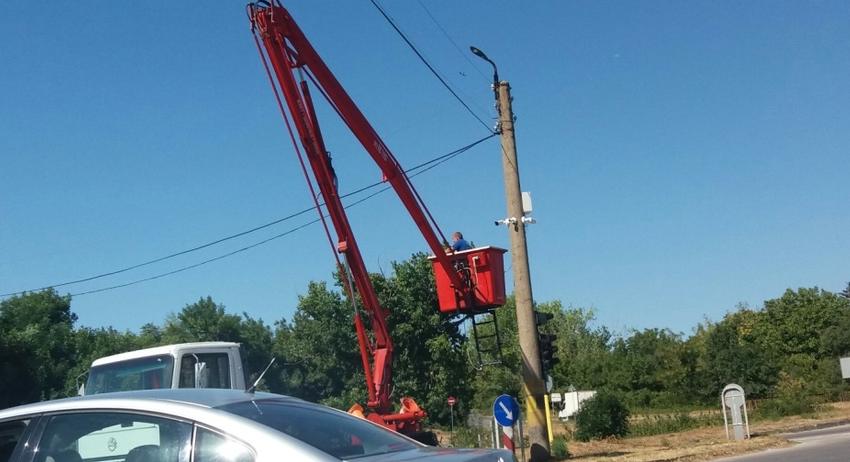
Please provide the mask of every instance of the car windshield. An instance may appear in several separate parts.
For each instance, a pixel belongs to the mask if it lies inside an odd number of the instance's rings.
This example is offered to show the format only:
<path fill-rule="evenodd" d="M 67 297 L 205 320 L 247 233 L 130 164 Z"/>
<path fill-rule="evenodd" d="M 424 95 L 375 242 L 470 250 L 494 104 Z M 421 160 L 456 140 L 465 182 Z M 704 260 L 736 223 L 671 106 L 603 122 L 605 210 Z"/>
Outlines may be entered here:
<path fill-rule="evenodd" d="M 174 361 L 170 355 L 160 355 L 123 361 L 97 366 L 91 368 L 85 390 L 86 395 L 110 392 L 153 389 L 170 388 Z"/>
<path fill-rule="evenodd" d="M 417 444 L 393 432 L 375 425 L 365 420 L 312 404 L 286 400 L 258 400 L 225 405 L 219 409 L 251 419 L 302 441 L 324 452 L 342 460 L 407 450 L 417 448 Z"/>

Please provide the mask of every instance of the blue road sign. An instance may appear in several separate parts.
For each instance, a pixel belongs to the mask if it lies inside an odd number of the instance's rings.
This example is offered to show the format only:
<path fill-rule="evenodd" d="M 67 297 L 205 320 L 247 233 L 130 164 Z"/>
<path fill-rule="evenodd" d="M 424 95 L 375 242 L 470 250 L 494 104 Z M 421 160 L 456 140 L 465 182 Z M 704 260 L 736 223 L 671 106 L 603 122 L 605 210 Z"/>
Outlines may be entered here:
<path fill-rule="evenodd" d="M 511 395 L 501 395 L 494 401 L 493 410 L 494 416 L 499 425 L 506 427 L 512 427 L 519 418 L 519 407 L 517 402 Z"/>

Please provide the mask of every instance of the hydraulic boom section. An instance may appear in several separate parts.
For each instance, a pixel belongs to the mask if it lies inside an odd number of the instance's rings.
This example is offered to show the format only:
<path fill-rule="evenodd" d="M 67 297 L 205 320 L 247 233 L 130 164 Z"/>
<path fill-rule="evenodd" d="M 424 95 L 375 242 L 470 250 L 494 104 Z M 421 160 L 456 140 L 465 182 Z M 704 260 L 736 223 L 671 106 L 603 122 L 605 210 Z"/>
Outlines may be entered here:
<path fill-rule="evenodd" d="M 257 44 L 275 91 L 283 94 L 283 102 L 277 97 L 288 127 L 291 118 L 336 236 L 335 243 L 326 224 L 325 228 L 337 252 L 338 265 L 342 271 L 348 298 L 354 302 L 356 293 L 361 298 L 363 311 L 368 314 L 372 335 L 368 335 L 356 309 L 354 319 L 367 384 L 369 413 L 367 418 L 404 433 L 419 432 L 419 423 L 426 415 L 411 398 L 403 398 L 400 412 L 393 412 L 390 397 L 392 381 L 392 355 L 393 345 L 386 319 L 387 312 L 380 306 L 336 187 L 336 177 L 321 134 L 308 85 L 308 79 L 320 91 L 379 167 L 385 179 L 393 188 L 423 235 L 434 256 L 434 266 L 443 270 L 440 276 L 445 288 L 440 302 L 442 311 L 485 310 L 502 303 L 482 303 L 468 265 L 464 269 L 459 267 L 459 256 L 445 253 L 443 245 L 446 240 L 396 159 L 317 53 L 286 9 L 276 2 L 259 1 L 248 5 L 248 13 Z M 314 188 L 305 169 L 309 187 Z M 321 205 L 314 193 L 317 209 Z M 475 256 L 475 262 L 485 261 Z"/>

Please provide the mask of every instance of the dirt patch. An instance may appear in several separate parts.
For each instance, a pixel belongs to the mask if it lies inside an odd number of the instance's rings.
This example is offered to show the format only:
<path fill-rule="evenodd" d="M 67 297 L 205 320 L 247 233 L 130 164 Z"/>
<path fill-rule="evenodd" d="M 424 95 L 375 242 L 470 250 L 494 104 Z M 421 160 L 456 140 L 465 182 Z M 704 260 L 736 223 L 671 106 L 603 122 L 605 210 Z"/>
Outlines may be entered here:
<path fill-rule="evenodd" d="M 638 462 L 661 461 L 697 461 L 784 446 L 789 445 L 787 441 L 777 436 L 771 435 L 757 437 L 741 442 L 731 442 L 726 439 L 724 429 L 698 429 L 679 433 L 659 435 L 648 437 L 598 441 L 584 443 L 574 442 L 568 446 L 573 458 L 587 462 L 598 461 L 631 461 Z"/>
<path fill-rule="evenodd" d="M 570 442 L 568 446 L 572 459 L 586 462 L 603 461 L 607 462 L 624 461 L 640 462 L 687 461 L 700 461 L 792 445 L 778 434 L 850 423 L 850 403 L 837 403 L 826 407 L 813 416 L 797 416 L 774 420 L 761 420 L 750 423 L 752 438 L 742 442 L 729 442 L 722 427 L 701 428 L 682 432 L 644 437 L 586 442 Z"/>

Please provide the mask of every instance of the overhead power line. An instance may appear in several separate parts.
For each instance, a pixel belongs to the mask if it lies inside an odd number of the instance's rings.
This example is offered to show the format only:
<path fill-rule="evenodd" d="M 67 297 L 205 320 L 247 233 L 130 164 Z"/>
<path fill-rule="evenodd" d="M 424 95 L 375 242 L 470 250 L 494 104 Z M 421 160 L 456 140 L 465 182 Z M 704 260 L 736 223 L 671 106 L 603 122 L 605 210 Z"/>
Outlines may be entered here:
<path fill-rule="evenodd" d="M 486 128 L 490 133 L 494 130 L 476 114 L 470 107 L 449 85 L 445 80 L 435 69 L 404 33 L 400 29 L 394 21 L 379 4 L 376 0 L 369 0 L 373 5 L 381 14 L 410 48 L 430 71 L 466 110 Z"/>
<path fill-rule="evenodd" d="M 73 280 L 26 290 L 1 294 L 0 297 L 7 297 L 54 288 L 77 284 L 123 273 L 197 251 L 234 239 L 238 238 L 292 219 L 314 210 L 314 207 L 309 207 L 284 217 L 249 229 L 183 250 L 150 260 L 111 271 Z M 201 266 L 245 251 L 292 233 L 318 221 L 319 218 L 264 240 L 217 257 L 153 276 L 126 283 L 94 290 L 77 293 L 72 295 L 82 295 L 120 288 L 157 279 Z M 405 170 L 406 173 L 412 173 L 409 177 L 414 177 L 427 171 L 465 152 L 491 138 L 496 134 L 491 134 L 448 153 L 431 159 Z M 380 181 L 342 195 L 341 198 L 347 198 L 361 193 L 385 183 L 385 181 Z M 350 204 L 346 208 L 355 205 L 385 191 L 389 186 Z"/>
<path fill-rule="evenodd" d="M 87 291 L 71 294 L 72 297 L 103 292 L 126 287 L 162 278 L 206 265 L 246 251 L 286 236 L 320 221 L 321 217 L 315 219 L 263 240 L 230 252 L 193 264 L 181 267 L 175 270 L 166 272 L 124 283 Z M 391 188 L 385 187 L 352 203 L 345 207 L 347 209 L 353 206 L 361 203 Z M 327 218 L 326 214 L 323 218 Z"/>
<path fill-rule="evenodd" d="M 417 0 L 417 2 L 436 26 L 453 46 L 463 59 L 488 83 L 491 83 L 490 77 L 487 76 L 470 60 L 468 50 L 466 51 L 462 50 L 460 46 L 455 41 L 421 0 Z"/>
<path fill-rule="evenodd" d="M 285 236 L 319 221 L 319 219 L 315 219 L 311 221 L 261 241 L 225 254 L 174 270 L 130 282 L 77 293 L 71 294 L 72 297 L 102 292 L 126 287 L 162 278 L 205 265 L 237 254 L 270 242 L 281 237 Z"/>
<path fill-rule="evenodd" d="M 71 294 L 72 297 L 103 292 L 126 287 L 162 278 L 212 263 L 268 243 L 319 222 L 322 218 L 317 218 L 308 222 L 271 237 L 233 251 L 190 265 L 185 266 L 174 270 L 120 284 L 82 292 Z M 423 168 L 409 176 L 412 178 L 426 172 L 474 147 L 474 146 L 495 135 L 494 134 L 465 147 L 422 164 L 413 168 Z M 347 205 L 343 208 L 348 209 L 391 189 L 389 185 L 377 191 Z M 370 188 L 366 187 L 354 192 L 341 197 L 347 197 Z M 369 187 L 377 186 L 385 182 L 379 182 Z"/>

